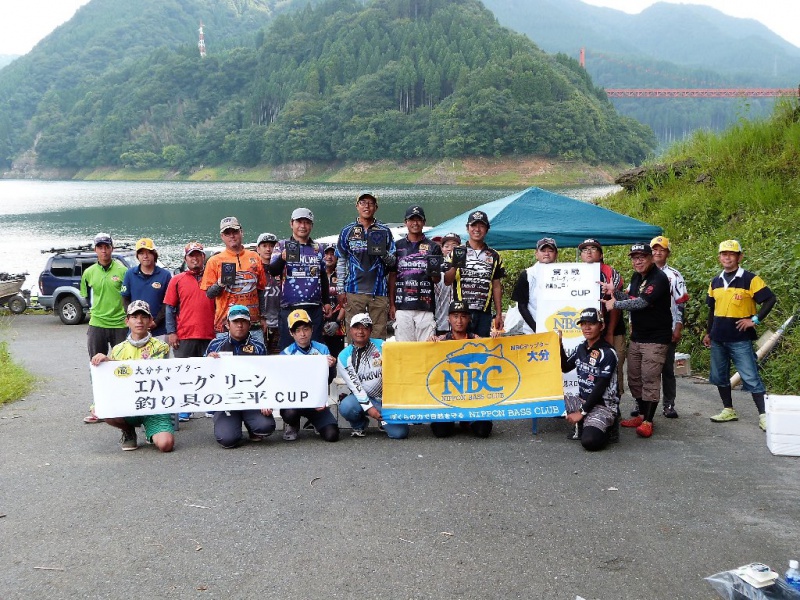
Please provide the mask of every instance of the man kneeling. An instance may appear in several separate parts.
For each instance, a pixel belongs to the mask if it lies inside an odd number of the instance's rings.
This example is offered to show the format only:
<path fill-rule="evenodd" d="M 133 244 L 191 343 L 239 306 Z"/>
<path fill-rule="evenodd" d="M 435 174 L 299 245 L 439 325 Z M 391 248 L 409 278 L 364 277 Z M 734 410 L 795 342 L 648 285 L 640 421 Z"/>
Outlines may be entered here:
<path fill-rule="evenodd" d="M 213 413 L 214 432 L 217 442 L 225 448 L 233 448 L 239 445 L 242 437 L 242 423 L 247 428 L 251 441 L 260 441 L 273 433 L 276 427 L 272 409 L 251 409 L 234 411 L 219 411 Z M 266 356 L 266 346 L 250 334 L 251 325 L 249 308 L 234 303 L 228 310 L 227 320 L 228 332 L 224 337 L 218 337 L 210 343 L 206 351 L 206 356 L 218 358 L 223 352 L 235 356 Z"/>
<path fill-rule="evenodd" d="M 126 340 L 114 346 L 108 356 L 102 353 L 95 354 L 90 361 L 95 367 L 106 361 L 114 361 L 144 359 L 162 359 L 168 357 L 170 349 L 167 344 L 151 336 L 150 331 L 153 320 L 148 302 L 136 300 L 128 304 L 125 322 L 129 330 Z M 128 417 L 106 418 L 105 423 L 122 430 L 121 447 L 123 451 L 137 450 L 138 445 L 135 427 L 143 424 L 146 439 L 163 452 L 172 452 L 174 445 L 174 428 L 171 414 L 159 414 L 138 417 Z"/>
<path fill-rule="evenodd" d="M 617 356 L 612 345 L 607 342 L 603 336 L 604 325 L 601 312 L 594 308 L 587 308 L 581 312 L 578 322 L 585 340 L 581 343 L 567 357 L 562 344 L 561 349 L 562 371 L 568 372 L 576 368 L 579 384 L 579 396 L 567 396 L 567 422 L 578 427 L 578 436 L 572 439 L 579 439 L 586 450 L 594 451 L 603 449 L 609 441 L 617 441 L 619 400 L 616 379 Z"/>
<path fill-rule="evenodd" d="M 285 355 L 323 355 L 327 358 L 329 369 L 328 385 L 335 375 L 336 359 L 331 355 L 326 345 L 312 340 L 313 329 L 312 320 L 308 313 L 301 309 L 295 309 L 288 316 L 288 327 L 294 342 L 285 348 L 281 353 Z M 311 424 L 323 440 L 330 442 L 339 441 L 339 428 L 335 417 L 327 406 L 323 406 L 316 408 L 294 409 L 281 409 L 280 414 L 284 422 L 283 440 L 292 441 L 297 439 L 301 417 L 305 417 Z"/>

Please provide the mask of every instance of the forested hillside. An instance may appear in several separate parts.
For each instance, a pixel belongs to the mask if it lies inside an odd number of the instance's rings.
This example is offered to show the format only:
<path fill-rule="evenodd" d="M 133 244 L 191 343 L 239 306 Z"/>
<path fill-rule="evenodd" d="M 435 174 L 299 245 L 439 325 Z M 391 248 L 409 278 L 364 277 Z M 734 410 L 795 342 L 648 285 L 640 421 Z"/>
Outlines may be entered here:
<path fill-rule="evenodd" d="M 774 87 L 795 88 L 800 80 L 800 49 L 788 43 L 756 21 L 730 17 L 710 7 L 659 3 L 633 15 L 607 8 L 592 6 L 578 0 L 483 0 L 496 15 L 500 23 L 527 35 L 547 52 L 563 52 L 576 58 L 581 47 L 586 48 L 586 67 L 596 85 L 605 88 Z M 728 99 L 714 98 L 692 99 L 645 99 L 613 99 L 614 106 L 622 113 L 650 126 L 662 144 L 678 139 L 699 128 L 723 129 L 741 118 L 758 118 L 770 115 L 775 99 Z"/>
<path fill-rule="evenodd" d="M 528 39 L 498 26 L 492 14 L 475 0 L 375 0 L 365 5 L 353 0 L 333 0 L 279 17 L 249 44 L 220 44 L 201 60 L 193 43 L 161 48 L 137 60 L 118 61 L 98 76 L 71 87 L 64 82 L 46 88 L 24 131 L 5 152 L 10 157 L 34 143 L 41 164 L 64 167 L 119 165 L 136 167 L 167 166 L 182 169 L 225 162 L 246 165 L 303 160 L 361 159 L 521 154 L 534 153 L 596 162 L 629 163 L 640 161 L 654 145 L 651 131 L 632 120 L 620 117 L 577 62 L 563 55 L 547 56 Z M 192 2 L 201 5 L 211 0 L 174 0 L 187 13 Z M 8 80 L 0 73 L 0 103 L 6 97 Z M 196 27 L 194 14 L 184 18 L 190 31 Z"/>

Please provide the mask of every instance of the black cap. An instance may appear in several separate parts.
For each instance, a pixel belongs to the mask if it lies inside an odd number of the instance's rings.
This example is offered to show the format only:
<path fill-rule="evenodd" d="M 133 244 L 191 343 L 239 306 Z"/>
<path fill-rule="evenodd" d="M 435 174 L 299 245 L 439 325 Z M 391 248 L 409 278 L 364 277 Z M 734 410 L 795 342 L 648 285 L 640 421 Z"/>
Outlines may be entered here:
<path fill-rule="evenodd" d="M 636 254 L 652 255 L 652 249 L 650 245 L 645 243 L 637 243 L 632 245 L 629 254 L 629 256 Z"/>
<path fill-rule="evenodd" d="M 577 322 L 579 324 L 586 322 L 587 323 L 603 323 L 602 313 L 595 308 L 586 308 L 581 311 L 580 316 Z"/>
<path fill-rule="evenodd" d="M 457 234 L 453 232 L 452 232 L 445 234 L 441 239 L 439 243 L 443 244 L 448 241 L 452 240 L 458 242 L 456 243 L 461 244 L 461 237 Z"/>
<path fill-rule="evenodd" d="M 453 300 L 449 305 L 448 314 L 459 313 L 465 313 L 470 314 L 471 312 L 468 306 L 465 302 L 457 300 Z"/>
<path fill-rule="evenodd" d="M 488 216 L 484 211 L 477 210 L 469 214 L 467 225 L 471 225 L 477 222 L 484 223 L 488 228 L 490 225 Z"/>
<path fill-rule="evenodd" d="M 423 208 L 418 205 L 413 205 L 408 207 L 405 213 L 404 221 L 410 218 L 415 217 L 420 217 L 424 222 L 426 219 L 425 214 Z"/>
<path fill-rule="evenodd" d="M 582 250 L 586 247 L 593 246 L 598 248 L 602 253 L 602 247 L 601 243 L 597 240 L 593 238 L 588 238 L 578 245 L 578 250 Z"/>

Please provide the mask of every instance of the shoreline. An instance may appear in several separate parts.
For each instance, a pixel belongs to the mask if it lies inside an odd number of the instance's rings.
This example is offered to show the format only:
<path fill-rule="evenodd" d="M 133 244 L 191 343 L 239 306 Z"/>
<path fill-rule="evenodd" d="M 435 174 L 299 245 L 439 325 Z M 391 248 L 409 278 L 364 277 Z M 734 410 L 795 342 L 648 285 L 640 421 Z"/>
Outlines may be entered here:
<path fill-rule="evenodd" d="M 340 183 L 407 185 L 451 185 L 523 188 L 533 186 L 554 187 L 613 184 L 614 177 L 626 167 L 619 165 L 591 165 L 587 163 L 539 156 L 514 156 L 497 158 L 481 157 L 467 157 L 456 159 L 440 159 L 432 162 L 421 159 L 400 161 L 384 160 L 369 162 L 324 162 L 302 161 L 274 166 L 262 164 L 251 167 L 224 165 L 197 168 L 186 174 L 174 169 L 156 169 L 138 170 L 126 168 L 104 167 L 92 169 L 41 169 L 30 163 L 17 164 L 9 171 L 2 174 L 3 179 L 110 181 L 176 181 L 209 182 Z"/>

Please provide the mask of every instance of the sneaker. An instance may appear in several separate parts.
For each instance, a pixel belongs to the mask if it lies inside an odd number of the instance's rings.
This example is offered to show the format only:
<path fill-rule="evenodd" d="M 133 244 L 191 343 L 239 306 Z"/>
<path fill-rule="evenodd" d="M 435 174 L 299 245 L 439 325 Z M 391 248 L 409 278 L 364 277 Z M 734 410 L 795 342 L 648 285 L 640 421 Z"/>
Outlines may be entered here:
<path fill-rule="evenodd" d="M 180 413 L 179 412 L 178 417 L 179 422 L 186 422 L 190 421 L 191 413 Z"/>
<path fill-rule="evenodd" d="M 759 417 L 759 425 L 760 429 L 766 432 L 767 431 L 767 427 L 766 414 L 760 414 Z"/>
<path fill-rule="evenodd" d="M 283 440 L 288 441 L 294 441 L 298 438 L 298 433 L 299 427 L 294 427 L 288 423 L 284 423 Z"/>
<path fill-rule="evenodd" d="M 353 428 L 351 432 L 351 437 L 366 437 L 366 433 L 365 429 L 359 429 Z"/>
<path fill-rule="evenodd" d="M 135 430 L 127 431 L 123 430 L 122 435 L 120 441 L 121 449 L 124 451 L 132 451 L 138 448 L 137 438 Z"/>
<path fill-rule="evenodd" d="M 381 421 L 381 422 L 379 425 L 379 431 L 383 433 L 386 433 L 385 425 L 385 421 Z"/>
<path fill-rule="evenodd" d="M 631 417 L 636 417 L 640 415 L 640 410 L 639 412 L 638 408 L 635 408 L 629 412 Z"/>
<path fill-rule="evenodd" d="M 643 416 L 637 416 L 620 422 L 620 426 L 624 427 L 635 428 L 640 426 L 644 421 Z"/>
<path fill-rule="evenodd" d="M 679 416 L 678 414 L 675 410 L 673 405 L 665 405 L 663 408 L 663 415 L 667 418 L 678 418 Z"/>
<path fill-rule="evenodd" d="M 636 429 L 636 433 L 641 437 L 648 438 L 652 436 L 653 430 L 653 424 L 650 422 L 642 422 Z"/>
<path fill-rule="evenodd" d="M 205 415 L 206 418 L 213 418 L 214 414 L 213 412 L 206 412 Z"/>
<path fill-rule="evenodd" d="M 718 414 L 710 417 L 711 422 L 721 422 L 738 421 L 738 415 L 735 409 L 726 407 Z"/>

